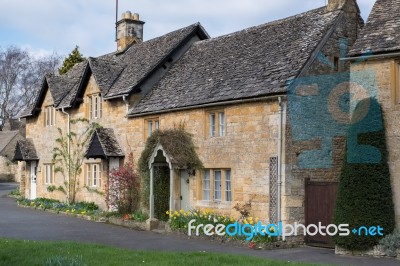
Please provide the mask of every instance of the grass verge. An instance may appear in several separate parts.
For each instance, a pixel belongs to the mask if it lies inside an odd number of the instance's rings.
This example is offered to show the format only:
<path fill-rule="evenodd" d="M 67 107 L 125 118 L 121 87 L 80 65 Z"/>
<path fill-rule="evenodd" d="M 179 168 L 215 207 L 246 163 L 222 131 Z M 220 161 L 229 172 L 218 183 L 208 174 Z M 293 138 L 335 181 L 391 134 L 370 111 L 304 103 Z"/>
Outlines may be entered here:
<path fill-rule="evenodd" d="M 79 266 L 88 265 L 116 265 L 120 266 L 127 265 L 172 265 L 176 266 L 183 265 L 258 265 L 272 265 L 276 266 L 287 265 L 291 265 L 302 266 L 311 264 L 284 262 L 269 260 L 246 256 L 241 256 L 221 254 L 197 252 L 187 253 L 179 252 L 172 253 L 149 251 L 137 251 L 115 248 L 102 245 L 85 244 L 66 242 L 46 242 L 26 241 L 6 239 L 0 239 L 0 265 L 74 265 Z"/>

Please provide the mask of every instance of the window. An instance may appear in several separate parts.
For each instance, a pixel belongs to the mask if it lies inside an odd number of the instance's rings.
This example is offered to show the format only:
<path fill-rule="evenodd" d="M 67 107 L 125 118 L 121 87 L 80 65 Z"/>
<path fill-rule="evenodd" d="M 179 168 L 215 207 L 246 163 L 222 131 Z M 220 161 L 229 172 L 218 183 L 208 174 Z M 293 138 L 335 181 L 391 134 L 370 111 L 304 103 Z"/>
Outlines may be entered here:
<path fill-rule="evenodd" d="M 53 165 L 51 164 L 44 164 L 44 181 L 46 185 L 50 185 L 54 183 L 53 174 Z"/>
<path fill-rule="evenodd" d="M 232 201 L 232 198 L 231 193 L 232 195 L 231 188 L 231 172 L 230 170 L 226 170 L 225 173 L 225 201 Z"/>
<path fill-rule="evenodd" d="M 98 119 L 102 117 L 102 99 L 100 95 L 98 94 L 94 94 L 89 96 L 88 95 L 89 105 L 89 118 L 90 120 L 94 119 Z"/>
<path fill-rule="evenodd" d="M 339 70 L 339 58 L 335 56 L 333 59 L 334 69 L 337 73 Z"/>
<path fill-rule="evenodd" d="M 46 127 L 50 127 L 55 125 L 55 108 L 53 106 L 49 106 L 45 108 L 45 125 Z"/>
<path fill-rule="evenodd" d="M 209 201 L 210 199 L 210 170 L 206 170 L 204 176 L 202 184 L 203 197 L 203 200 L 205 200 Z"/>
<path fill-rule="evenodd" d="M 154 119 L 150 119 L 146 120 L 147 132 L 146 136 L 149 137 L 157 130 L 159 130 L 159 124 L 160 126 L 159 119 L 157 118 L 152 118 Z"/>
<path fill-rule="evenodd" d="M 232 201 L 232 191 L 231 174 L 231 170 L 210 170 L 206 169 L 204 173 L 202 181 L 202 200 L 207 201 L 214 201 L 218 202 L 223 201 L 229 202 Z M 211 197 L 212 194 L 212 199 Z"/>
<path fill-rule="evenodd" d="M 100 187 L 101 185 L 101 167 L 100 163 L 90 163 L 86 164 L 86 186 L 91 187 Z"/>
<path fill-rule="evenodd" d="M 210 137 L 217 137 L 217 136 L 221 137 L 225 136 L 225 113 L 223 112 L 213 112 L 209 113 L 209 133 Z"/>
<path fill-rule="evenodd" d="M 216 171 L 214 171 L 214 200 L 217 201 L 221 201 L 221 183 L 222 175 L 220 170 Z"/>

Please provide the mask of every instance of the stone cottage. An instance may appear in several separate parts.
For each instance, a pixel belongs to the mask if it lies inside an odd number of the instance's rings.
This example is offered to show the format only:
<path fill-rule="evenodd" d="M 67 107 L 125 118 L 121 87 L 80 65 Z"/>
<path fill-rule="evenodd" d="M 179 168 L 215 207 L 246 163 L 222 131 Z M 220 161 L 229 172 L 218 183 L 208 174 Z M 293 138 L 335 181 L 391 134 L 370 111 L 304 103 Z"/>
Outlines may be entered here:
<path fill-rule="evenodd" d="M 192 134 L 198 154 L 204 165 L 204 170 L 194 172 L 177 168 L 161 146 L 157 146 L 150 159 L 149 168 L 153 168 L 162 163 L 169 167 L 170 209 L 213 209 L 221 213 L 237 216 L 237 212 L 232 209 L 236 203 L 252 202 L 252 215 L 265 221 L 306 222 L 306 182 L 334 184 L 338 178 L 344 143 L 342 139 L 334 140 L 334 162 L 329 169 L 302 170 L 296 166 L 298 154 L 317 144 L 309 142 L 297 142 L 293 140 L 288 105 L 288 84 L 302 78 L 349 71 L 349 63 L 341 64 L 339 60 L 348 49 L 339 44 L 345 39 L 348 48 L 353 45 L 363 24 L 356 0 L 330 0 L 327 6 L 216 38 L 211 38 L 200 24 L 194 24 L 151 40 L 143 41 L 143 24 L 138 15 L 126 12 L 117 24 L 118 34 L 117 51 L 79 64 L 63 76 L 51 75 L 44 77 L 40 92 L 33 105 L 22 115 L 27 121 L 27 140 L 17 147 L 16 158 L 27 162 L 25 185 L 20 189 L 27 198 L 44 197 L 66 199 L 62 193 L 48 191 L 48 186 L 58 186 L 63 183 L 62 176 L 55 174 L 52 162 L 52 151 L 55 146 L 59 128 L 64 132 L 81 132 L 83 128 L 69 122 L 73 119 L 86 118 L 103 126 L 102 130 L 94 132 L 79 181 L 85 187 L 77 195 L 77 201 L 93 201 L 106 209 L 104 196 L 94 193 L 93 189 L 104 191 L 110 169 L 118 167 L 130 152 L 138 160 L 145 145 L 146 139 L 157 129 L 168 129 L 183 123 L 187 131 Z M 329 221 L 332 209 L 326 209 L 321 215 Z M 150 213 L 153 217 L 152 199 L 155 195 L 150 195 Z"/>
<path fill-rule="evenodd" d="M 19 176 L 20 168 L 23 164 L 18 164 L 13 161 L 14 153 L 15 148 L 18 141 L 24 139 L 25 131 L 25 123 L 12 119 L 8 119 L 0 132 L 0 181 L 14 181 L 19 182 L 20 180 Z"/>
<path fill-rule="evenodd" d="M 398 148 L 400 144 L 400 135 L 398 117 L 400 113 L 400 6 L 400 0 L 377 0 L 365 26 L 356 42 L 350 51 L 346 60 L 351 62 L 351 81 L 357 83 L 360 81 L 360 73 L 367 73 L 374 78 L 372 81 L 377 87 L 377 91 L 369 91 L 365 93 L 365 97 L 373 97 L 377 99 L 382 108 L 387 139 L 387 146 L 389 153 L 389 165 L 391 174 L 394 197 L 396 221 L 397 226 L 400 227 L 400 154 Z"/>

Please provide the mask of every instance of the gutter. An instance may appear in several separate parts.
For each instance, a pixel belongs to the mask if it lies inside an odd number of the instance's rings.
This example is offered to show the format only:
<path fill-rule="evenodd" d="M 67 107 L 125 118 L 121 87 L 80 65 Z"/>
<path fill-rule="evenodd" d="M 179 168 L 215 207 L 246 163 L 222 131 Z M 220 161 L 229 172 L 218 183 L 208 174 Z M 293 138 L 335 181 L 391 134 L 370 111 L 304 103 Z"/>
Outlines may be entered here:
<path fill-rule="evenodd" d="M 156 111 L 151 112 L 128 115 L 129 118 L 134 118 L 146 116 L 151 115 L 156 115 L 160 114 L 173 112 L 184 111 L 194 109 L 212 107 L 224 105 L 228 105 L 246 103 L 257 102 L 265 100 L 269 100 L 283 97 L 287 97 L 285 95 L 281 94 L 282 95 L 277 95 L 265 96 L 263 97 L 238 100 L 234 100 L 222 102 L 210 103 L 191 106 L 172 109 L 168 109 L 164 110 Z"/>
<path fill-rule="evenodd" d="M 61 108 L 61 112 L 66 115 L 67 115 L 67 132 L 68 140 L 67 144 L 68 160 L 68 186 L 67 190 L 68 196 L 68 201 L 70 201 L 70 185 L 71 180 L 70 165 L 71 158 L 70 157 L 71 152 L 70 149 L 70 136 L 71 132 L 70 127 L 70 114 L 66 112 L 65 112 L 64 108 Z"/>
<path fill-rule="evenodd" d="M 280 222 L 282 220 L 281 213 L 281 199 L 282 179 L 282 149 L 283 121 L 283 108 L 282 97 L 278 97 L 279 105 L 279 116 L 278 147 L 278 179 L 277 184 L 278 182 L 277 201 L 277 217 L 278 221 L 276 222 Z"/>
<path fill-rule="evenodd" d="M 400 52 L 395 52 L 397 53 L 391 53 L 372 55 L 365 55 L 349 57 L 344 58 L 340 58 L 341 61 L 361 61 L 373 59 L 380 59 L 390 57 L 395 57 L 400 56 Z"/>

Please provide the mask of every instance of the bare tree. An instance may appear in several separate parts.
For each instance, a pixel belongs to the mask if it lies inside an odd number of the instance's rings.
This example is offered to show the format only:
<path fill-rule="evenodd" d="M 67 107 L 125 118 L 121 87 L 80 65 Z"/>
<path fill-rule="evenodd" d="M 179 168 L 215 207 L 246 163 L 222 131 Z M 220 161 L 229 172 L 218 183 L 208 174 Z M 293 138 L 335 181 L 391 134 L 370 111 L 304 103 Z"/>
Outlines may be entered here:
<path fill-rule="evenodd" d="M 45 74 L 55 72 L 60 64 L 61 58 L 58 54 L 54 53 L 52 55 L 44 57 L 36 58 L 29 54 L 29 52 L 15 46 L 11 46 L 4 49 L 0 47 L 0 129 L 7 118 L 13 118 L 19 115 L 26 106 L 32 104 L 38 90 Z"/>

